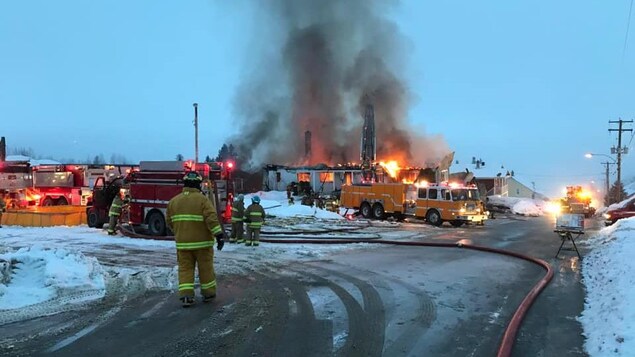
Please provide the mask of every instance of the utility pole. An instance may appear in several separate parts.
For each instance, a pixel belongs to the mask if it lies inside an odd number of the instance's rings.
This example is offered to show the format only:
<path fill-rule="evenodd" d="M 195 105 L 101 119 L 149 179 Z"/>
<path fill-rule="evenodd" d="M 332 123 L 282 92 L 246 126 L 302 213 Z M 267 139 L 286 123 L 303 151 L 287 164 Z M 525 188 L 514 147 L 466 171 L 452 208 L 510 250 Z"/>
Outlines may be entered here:
<path fill-rule="evenodd" d="M 194 117 L 195 137 L 195 166 L 194 166 L 196 169 L 196 165 L 199 163 L 198 156 L 198 109 L 198 105 L 197 103 L 193 103 L 194 111 Z"/>
<path fill-rule="evenodd" d="M 616 163 L 614 162 L 610 162 L 606 161 L 608 162 L 602 162 L 601 164 L 606 166 L 605 174 L 606 186 L 606 197 L 607 207 L 609 203 L 610 204 L 611 201 L 609 196 L 610 190 L 610 182 L 609 169 L 609 165 L 614 164 Z"/>
<path fill-rule="evenodd" d="M 621 195 L 621 155 L 627 153 L 627 148 L 622 148 L 622 132 L 632 132 L 634 129 L 624 129 L 622 124 L 629 123 L 633 123 L 633 120 L 627 121 L 620 119 L 617 121 L 609 121 L 609 124 L 618 124 L 618 128 L 616 129 L 609 128 L 609 132 L 618 132 L 618 144 L 617 149 L 613 148 L 611 153 L 616 153 L 617 157 L 617 176 L 616 185 L 617 191 L 616 196 L 617 202 L 620 202 L 622 198 Z"/>

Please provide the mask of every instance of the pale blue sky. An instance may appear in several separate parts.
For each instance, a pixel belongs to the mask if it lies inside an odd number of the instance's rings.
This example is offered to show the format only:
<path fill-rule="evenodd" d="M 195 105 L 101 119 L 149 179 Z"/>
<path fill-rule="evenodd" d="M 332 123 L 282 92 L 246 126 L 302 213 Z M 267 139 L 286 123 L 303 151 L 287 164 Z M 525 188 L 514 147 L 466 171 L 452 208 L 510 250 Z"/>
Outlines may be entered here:
<path fill-rule="evenodd" d="M 257 0 L 164 2 L 118 1 L 17 1 L 0 3 L 0 135 L 6 136 L 10 146 L 32 147 L 37 154 L 83 159 L 90 155 L 120 153 L 135 161 L 150 159 L 173 159 L 178 152 L 193 157 L 192 102 L 200 103 L 201 155 L 215 155 L 222 142 L 236 131 L 231 125 L 234 93 L 247 69 L 244 65 L 259 34 L 252 26 L 253 12 L 258 10 Z M 454 169 L 463 170 L 465 157 L 479 156 L 489 165 L 502 164 L 520 174 L 525 181 L 535 181 L 539 191 L 556 194 L 565 184 L 602 179 L 601 159 L 585 160 L 584 152 L 608 153 L 616 138 L 608 133 L 608 120 L 635 118 L 635 31 L 632 27 L 626 55 L 622 56 L 630 1 L 410 1 L 404 1 L 391 15 L 411 43 L 408 84 L 417 97 L 408 119 L 431 134 L 442 134 L 462 162 Z M 635 176 L 635 153 L 625 158 L 624 177 Z"/>

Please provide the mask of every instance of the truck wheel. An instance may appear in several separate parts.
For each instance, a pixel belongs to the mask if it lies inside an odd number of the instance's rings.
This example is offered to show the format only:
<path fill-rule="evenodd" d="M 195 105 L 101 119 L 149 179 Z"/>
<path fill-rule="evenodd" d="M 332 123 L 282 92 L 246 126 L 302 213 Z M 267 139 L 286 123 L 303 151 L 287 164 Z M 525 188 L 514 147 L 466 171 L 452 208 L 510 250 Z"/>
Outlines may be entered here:
<path fill-rule="evenodd" d="M 47 197 L 43 200 L 42 205 L 43 206 L 52 206 L 54 205 L 54 201 L 49 197 Z"/>
<path fill-rule="evenodd" d="M 164 236 L 166 233 L 166 225 L 165 220 L 162 213 L 157 211 L 154 211 L 149 215 L 148 220 L 148 228 L 151 235 L 158 236 Z"/>
<path fill-rule="evenodd" d="M 426 215 L 426 218 L 427 222 L 435 226 L 441 226 L 443 222 L 440 215 L 438 211 L 434 209 L 431 210 L 430 209 Z"/>
<path fill-rule="evenodd" d="M 97 216 L 93 210 L 94 209 L 90 208 L 86 210 L 87 219 L 87 223 L 88 227 L 92 228 L 96 228 Z"/>
<path fill-rule="evenodd" d="M 363 202 L 360 208 L 360 211 L 363 217 L 368 219 L 372 217 L 372 212 L 370 204 L 367 202 Z"/>
<path fill-rule="evenodd" d="M 380 220 L 384 219 L 385 214 L 383 206 L 379 203 L 375 203 L 372 208 L 373 216 L 376 219 Z"/>
<path fill-rule="evenodd" d="M 453 220 L 455 221 L 450 221 L 450 224 L 454 227 L 461 227 L 464 223 L 463 221 Z"/>
<path fill-rule="evenodd" d="M 93 207 L 86 210 L 87 218 L 87 223 L 88 227 L 93 228 L 102 228 L 104 224 L 105 223 L 101 222 L 98 214 Z"/>
<path fill-rule="evenodd" d="M 55 204 L 59 206 L 60 205 L 68 205 L 68 202 L 66 198 L 65 197 L 61 197 L 56 200 Z"/>

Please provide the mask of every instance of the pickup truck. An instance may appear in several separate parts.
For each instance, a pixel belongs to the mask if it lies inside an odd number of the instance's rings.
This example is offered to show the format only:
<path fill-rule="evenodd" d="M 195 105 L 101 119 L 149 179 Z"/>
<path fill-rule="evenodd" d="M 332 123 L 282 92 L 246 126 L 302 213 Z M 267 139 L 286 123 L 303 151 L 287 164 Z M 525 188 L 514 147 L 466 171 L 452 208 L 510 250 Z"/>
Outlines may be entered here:
<path fill-rule="evenodd" d="M 634 217 L 635 215 L 635 199 L 632 199 L 619 207 L 611 209 L 604 214 L 605 224 L 607 226 L 611 225 L 618 220 L 625 218 Z"/>

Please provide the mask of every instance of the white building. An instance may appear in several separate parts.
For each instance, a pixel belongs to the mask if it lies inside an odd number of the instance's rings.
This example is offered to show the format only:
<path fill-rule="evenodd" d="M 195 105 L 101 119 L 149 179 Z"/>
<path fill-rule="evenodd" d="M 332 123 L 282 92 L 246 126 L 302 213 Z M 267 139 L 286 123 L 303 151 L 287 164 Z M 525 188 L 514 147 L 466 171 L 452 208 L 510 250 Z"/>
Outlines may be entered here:
<path fill-rule="evenodd" d="M 360 184 L 363 180 L 363 172 L 360 166 L 339 166 L 331 167 L 324 165 L 297 167 L 269 165 L 263 168 L 263 190 L 285 191 L 287 187 L 290 183 L 296 183 L 300 185 L 308 185 L 315 192 L 322 194 L 329 194 L 336 190 L 340 190 L 343 184 Z M 397 181 L 407 180 L 414 181 L 420 173 L 421 168 L 404 169 L 399 172 Z M 393 181 L 380 169 L 376 171 L 377 181 L 382 182 Z"/>

